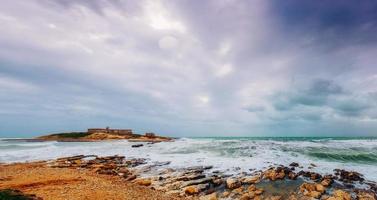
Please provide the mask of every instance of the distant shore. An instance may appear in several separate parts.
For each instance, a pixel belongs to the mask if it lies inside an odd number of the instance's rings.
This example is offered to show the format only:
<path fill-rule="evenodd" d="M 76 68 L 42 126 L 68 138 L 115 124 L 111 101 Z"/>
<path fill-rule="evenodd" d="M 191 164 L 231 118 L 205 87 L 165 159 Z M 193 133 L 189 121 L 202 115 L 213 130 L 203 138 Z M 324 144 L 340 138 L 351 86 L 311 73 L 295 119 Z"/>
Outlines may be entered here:
<path fill-rule="evenodd" d="M 111 140 L 127 140 L 131 142 L 165 142 L 174 140 L 172 138 L 156 135 L 153 133 L 145 133 L 144 135 L 132 133 L 131 129 L 126 131 L 129 131 L 125 133 L 112 133 L 111 130 L 113 129 L 99 129 L 99 131 L 94 132 L 90 132 L 89 128 L 87 132 L 74 132 L 58 133 L 45 135 L 36 137 L 36 138 L 27 139 L 23 140 L 31 142 L 36 141 L 36 142 L 43 141 L 48 141 L 71 142 L 91 142 Z"/>

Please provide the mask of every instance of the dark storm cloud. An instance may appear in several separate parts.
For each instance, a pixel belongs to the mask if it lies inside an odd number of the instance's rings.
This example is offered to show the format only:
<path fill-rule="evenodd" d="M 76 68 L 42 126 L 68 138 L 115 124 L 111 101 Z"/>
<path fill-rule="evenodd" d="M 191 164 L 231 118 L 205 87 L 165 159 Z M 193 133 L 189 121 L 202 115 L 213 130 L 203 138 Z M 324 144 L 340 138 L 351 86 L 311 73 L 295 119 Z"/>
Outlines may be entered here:
<path fill-rule="evenodd" d="M 277 20 L 280 20 L 284 28 L 291 29 L 293 32 L 298 31 L 305 31 L 310 32 L 314 35 L 326 37 L 333 39 L 339 38 L 339 40 L 350 39 L 354 42 L 376 42 L 377 37 L 371 33 L 376 30 L 377 10 L 377 2 L 373 0 L 359 1 L 361 2 L 334 0 L 336 1 L 317 1 L 313 0 L 305 1 L 296 0 L 280 1 L 275 1 L 271 4 L 274 12 L 278 16 Z M 350 44 L 349 42 L 342 44 Z"/>

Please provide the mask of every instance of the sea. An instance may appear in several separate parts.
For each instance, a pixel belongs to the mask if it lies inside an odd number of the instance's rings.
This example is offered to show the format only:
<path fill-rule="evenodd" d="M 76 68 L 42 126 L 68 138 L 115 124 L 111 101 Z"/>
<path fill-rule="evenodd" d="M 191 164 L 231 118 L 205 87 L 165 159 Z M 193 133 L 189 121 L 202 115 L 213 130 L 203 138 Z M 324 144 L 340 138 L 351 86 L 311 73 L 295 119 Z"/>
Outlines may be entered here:
<path fill-rule="evenodd" d="M 271 166 L 282 165 L 288 165 L 293 162 L 297 162 L 302 166 L 302 170 L 308 170 L 325 174 L 332 174 L 335 168 L 357 171 L 364 174 L 366 179 L 372 181 L 377 181 L 377 138 L 339 138 L 283 137 L 279 138 L 245 137 L 212 137 L 210 138 L 180 138 L 172 142 L 167 142 L 151 144 L 145 143 L 143 147 L 135 148 L 130 147 L 136 142 L 120 141 L 86 142 L 30 142 L 19 140 L 0 139 L 0 163 L 10 163 L 51 159 L 68 156 L 93 154 L 102 156 L 115 155 L 122 155 L 128 158 L 146 158 L 148 163 L 171 161 L 169 165 L 163 166 L 170 168 L 180 168 L 198 166 L 213 166 L 212 170 L 218 170 L 231 175 L 241 173 L 267 169 Z"/>

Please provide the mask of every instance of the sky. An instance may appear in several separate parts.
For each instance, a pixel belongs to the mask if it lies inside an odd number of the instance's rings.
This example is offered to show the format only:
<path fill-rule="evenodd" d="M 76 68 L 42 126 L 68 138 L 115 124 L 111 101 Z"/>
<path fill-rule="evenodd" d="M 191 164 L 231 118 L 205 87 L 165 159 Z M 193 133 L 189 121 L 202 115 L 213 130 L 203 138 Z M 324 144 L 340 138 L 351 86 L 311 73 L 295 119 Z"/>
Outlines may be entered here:
<path fill-rule="evenodd" d="M 0 137 L 30 137 L 47 133 L 69 131 L 83 131 L 90 127 L 132 128 L 136 133 L 153 132 L 164 135 L 182 137 L 227 136 L 377 136 L 377 1 L 371 0 L 356 1 L 346 0 L 283 0 L 249 0 L 245 1 L 225 0 L 168 0 L 20 0 L 14 1 L 0 0 Z"/>

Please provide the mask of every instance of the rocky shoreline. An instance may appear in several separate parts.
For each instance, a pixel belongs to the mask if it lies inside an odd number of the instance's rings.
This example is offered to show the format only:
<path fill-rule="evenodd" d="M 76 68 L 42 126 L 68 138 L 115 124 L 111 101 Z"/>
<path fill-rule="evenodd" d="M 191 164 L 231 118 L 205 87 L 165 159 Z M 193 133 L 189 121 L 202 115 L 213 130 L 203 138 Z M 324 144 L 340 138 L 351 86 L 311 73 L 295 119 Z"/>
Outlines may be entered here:
<path fill-rule="evenodd" d="M 298 199 L 349 200 L 353 199 L 366 200 L 375 200 L 377 192 L 377 184 L 371 181 L 367 181 L 363 175 L 357 172 L 335 169 L 333 174 L 320 174 L 313 172 L 300 170 L 302 166 L 298 163 L 292 163 L 288 166 L 272 166 L 268 169 L 264 170 L 246 172 L 242 172 L 234 175 L 230 175 L 220 171 L 213 170 L 211 166 L 202 166 L 173 169 L 168 166 L 171 162 L 160 162 L 148 163 L 146 159 L 140 158 L 127 158 L 117 155 L 113 156 L 101 157 L 94 155 L 78 155 L 78 156 L 59 158 L 55 160 L 43 161 L 43 165 L 50 168 L 64 168 L 86 170 L 93 172 L 100 175 L 114 176 L 122 178 L 124 181 L 150 188 L 155 190 L 185 198 L 196 198 L 204 200 L 229 199 L 239 199 L 243 200 L 252 199 L 267 199 L 271 200 L 288 199 L 293 200 Z"/>

